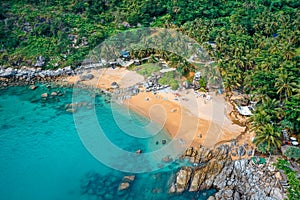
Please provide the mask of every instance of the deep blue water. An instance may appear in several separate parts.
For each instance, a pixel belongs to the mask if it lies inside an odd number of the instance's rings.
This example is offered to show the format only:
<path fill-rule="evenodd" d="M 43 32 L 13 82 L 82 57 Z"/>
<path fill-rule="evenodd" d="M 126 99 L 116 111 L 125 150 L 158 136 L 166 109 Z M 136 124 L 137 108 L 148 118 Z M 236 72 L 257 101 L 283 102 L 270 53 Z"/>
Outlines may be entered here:
<path fill-rule="evenodd" d="M 118 188 L 123 176 L 135 174 L 131 172 L 124 172 L 108 167 L 97 160 L 84 145 L 81 137 L 76 128 L 82 122 L 75 119 L 71 113 L 66 112 L 65 105 L 72 103 L 72 96 L 73 92 L 71 88 L 48 88 L 44 85 L 40 85 L 35 91 L 31 90 L 27 87 L 12 87 L 0 90 L 0 200 L 41 200 L 114 199 L 135 199 L 139 200 L 150 199 L 206 199 L 214 192 L 213 190 L 196 193 L 185 193 L 178 195 L 168 195 L 170 181 L 182 164 L 179 160 L 167 166 L 166 163 L 160 163 L 166 166 L 160 170 L 136 174 L 136 180 L 132 182 L 128 190 L 118 193 Z M 164 139 L 169 142 L 168 136 L 163 130 L 152 136 L 151 131 L 146 128 L 141 133 L 144 138 L 140 138 L 125 134 L 130 129 L 132 124 L 142 127 L 150 121 L 130 111 L 130 117 L 123 114 L 127 111 L 118 106 L 112 113 L 112 105 L 106 102 L 104 96 L 96 95 L 91 110 L 95 111 L 97 120 L 101 122 L 101 127 L 109 140 L 116 146 L 126 151 L 134 153 L 137 149 L 142 149 L 144 153 L 160 150 L 164 146 L 160 141 Z M 60 91 L 63 95 L 43 100 L 40 96 L 43 92 Z M 84 122 L 92 122 L 90 116 L 83 113 Z M 150 166 L 152 159 L 144 159 L 144 164 Z M 136 134 L 140 133 L 141 129 L 131 130 Z M 103 150 L 103 154 L 108 156 L 111 152 Z M 95 131 L 87 127 L 87 133 Z M 129 167 L 135 163 L 128 163 Z"/>

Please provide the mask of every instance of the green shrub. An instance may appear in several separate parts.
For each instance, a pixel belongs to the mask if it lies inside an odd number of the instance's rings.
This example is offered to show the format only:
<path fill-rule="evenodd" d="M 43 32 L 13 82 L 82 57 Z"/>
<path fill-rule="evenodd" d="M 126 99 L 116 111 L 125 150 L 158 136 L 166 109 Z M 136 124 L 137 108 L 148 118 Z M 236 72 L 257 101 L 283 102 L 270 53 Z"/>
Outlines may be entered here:
<path fill-rule="evenodd" d="M 178 82 L 174 79 L 170 80 L 170 85 L 172 90 L 177 90 L 179 86 Z"/>
<path fill-rule="evenodd" d="M 164 73 L 162 79 L 161 77 L 158 81 L 159 84 L 164 85 L 170 85 L 171 89 L 173 90 L 177 90 L 179 86 L 178 82 L 175 78 L 174 72 L 166 72 L 168 73 Z"/>
<path fill-rule="evenodd" d="M 297 175 L 297 172 L 293 170 L 290 168 L 290 164 L 288 161 L 280 159 L 278 159 L 276 164 L 275 162 L 274 166 L 279 170 L 283 170 L 287 178 L 289 186 L 287 190 L 287 195 L 289 200 L 296 200 L 300 199 L 300 181 Z"/>
<path fill-rule="evenodd" d="M 202 87 L 197 91 L 202 92 L 206 92 L 208 91 L 204 88 Z"/>
<path fill-rule="evenodd" d="M 207 84 L 207 81 L 202 77 L 199 81 L 199 86 L 205 88 Z"/>
<path fill-rule="evenodd" d="M 135 68 L 137 71 L 137 73 L 143 75 L 144 77 L 148 77 L 152 75 L 152 73 L 157 72 L 161 69 L 158 65 L 151 63 L 147 63 L 145 64 L 144 64 L 140 66 Z"/>
<path fill-rule="evenodd" d="M 300 159 L 300 148 L 291 146 L 287 148 L 284 154 L 286 156 L 289 158 L 293 159 L 298 160 Z"/>
<path fill-rule="evenodd" d="M 269 152 L 272 153 L 274 152 L 275 148 L 272 146 L 270 146 L 270 150 L 268 150 L 268 146 L 267 142 L 263 142 L 265 143 L 259 143 L 257 146 L 257 151 L 264 154 L 268 154 Z"/>

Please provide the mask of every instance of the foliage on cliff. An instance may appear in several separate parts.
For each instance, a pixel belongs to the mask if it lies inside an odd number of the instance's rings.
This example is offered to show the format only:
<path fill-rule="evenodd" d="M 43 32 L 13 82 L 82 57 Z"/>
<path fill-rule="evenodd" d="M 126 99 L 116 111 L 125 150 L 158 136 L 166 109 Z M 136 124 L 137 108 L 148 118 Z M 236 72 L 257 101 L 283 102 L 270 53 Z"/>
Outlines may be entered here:
<path fill-rule="evenodd" d="M 298 174 L 297 176 L 297 172 L 291 169 L 291 166 L 289 162 L 285 160 L 279 159 L 278 160 L 276 164 L 275 162 L 275 167 L 279 170 L 283 170 L 284 174 L 286 175 L 289 186 L 287 190 L 288 191 L 287 195 L 289 200 L 295 200 L 300 199 L 300 180 Z"/>

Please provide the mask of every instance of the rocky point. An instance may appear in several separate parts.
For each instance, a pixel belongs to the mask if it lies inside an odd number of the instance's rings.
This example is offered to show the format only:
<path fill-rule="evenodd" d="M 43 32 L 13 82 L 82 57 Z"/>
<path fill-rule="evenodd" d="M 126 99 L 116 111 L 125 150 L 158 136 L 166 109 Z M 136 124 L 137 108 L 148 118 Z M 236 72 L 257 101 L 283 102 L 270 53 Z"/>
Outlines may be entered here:
<path fill-rule="evenodd" d="M 217 200 L 240 200 L 238 199 L 269 200 L 273 199 L 275 200 L 284 199 L 284 193 L 280 184 L 280 174 L 275 169 L 271 163 L 260 165 L 255 164 L 249 159 L 231 160 L 231 148 L 227 145 L 220 145 L 214 151 L 201 146 L 199 149 L 189 148 L 183 157 L 189 159 L 195 165 L 194 167 L 188 166 L 183 167 L 177 172 L 175 180 L 171 184 L 169 192 L 172 193 L 180 193 L 184 191 L 196 192 L 202 190 L 214 188 L 218 190 L 218 191 L 215 195 L 210 197 L 210 200 L 216 199 Z"/>

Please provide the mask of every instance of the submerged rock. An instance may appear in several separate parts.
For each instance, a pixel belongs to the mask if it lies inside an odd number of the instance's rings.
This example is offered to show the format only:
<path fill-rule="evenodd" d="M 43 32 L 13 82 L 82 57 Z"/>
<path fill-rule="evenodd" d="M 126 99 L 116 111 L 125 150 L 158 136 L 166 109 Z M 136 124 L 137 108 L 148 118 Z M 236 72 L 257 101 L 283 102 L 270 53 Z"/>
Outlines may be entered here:
<path fill-rule="evenodd" d="M 57 96 L 58 95 L 57 92 L 53 92 L 52 91 L 51 96 Z"/>
<path fill-rule="evenodd" d="M 119 185 L 118 190 L 120 191 L 128 189 L 130 185 L 128 182 L 123 182 Z"/>
<path fill-rule="evenodd" d="M 139 148 L 138 151 L 137 149 L 135 153 L 137 154 L 141 154 L 142 152 L 141 148 L 140 150 Z"/>
<path fill-rule="evenodd" d="M 72 113 L 76 113 L 77 110 L 74 108 L 68 108 L 67 107 L 66 112 Z"/>
<path fill-rule="evenodd" d="M 161 160 L 164 161 L 162 162 L 169 163 L 173 161 L 173 159 L 170 155 L 165 157 Z"/>
<path fill-rule="evenodd" d="M 129 176 L 124 176 L 122 180 L 125 181 L 129 182 L 133 182 L 135 180 L 135 176 L 133 175 Z"/>
<path fill-rule="evenodd" d="M 37 89 L 38 86 L 34 85 L 30 85 L 32 86 L 29 86 L 29 89 L 33 90 Z"/>
<path fill-rule="evenodd" d="M 104 195 L 104 199 L 109 200 L 113 200 L 114 198 L 112 194 L 108 194 L 108 193 Z"/>
<path fill-rule="evenodd" d="M 47 98 L 48 97 L 48 93 L 44 93 L 40 96 L 43 98 Z"/>

